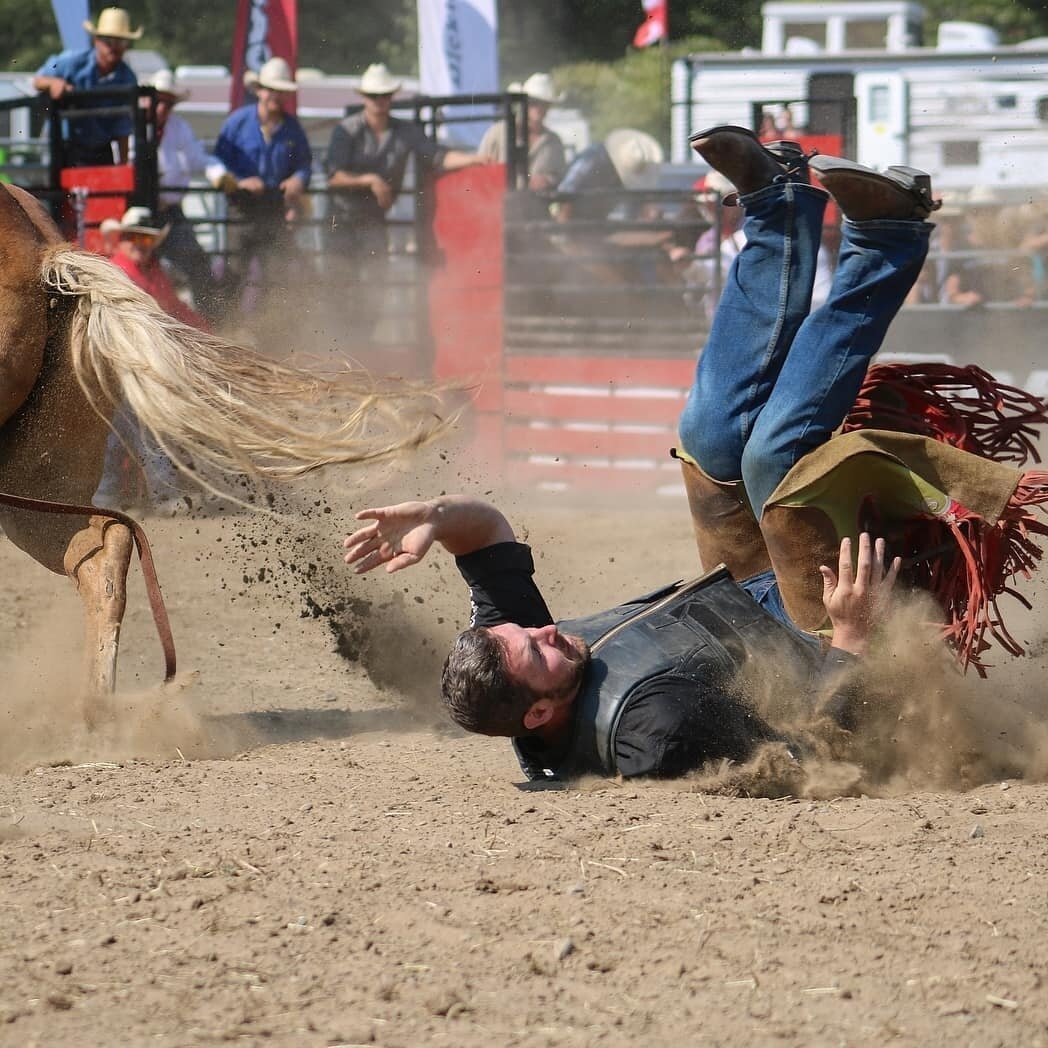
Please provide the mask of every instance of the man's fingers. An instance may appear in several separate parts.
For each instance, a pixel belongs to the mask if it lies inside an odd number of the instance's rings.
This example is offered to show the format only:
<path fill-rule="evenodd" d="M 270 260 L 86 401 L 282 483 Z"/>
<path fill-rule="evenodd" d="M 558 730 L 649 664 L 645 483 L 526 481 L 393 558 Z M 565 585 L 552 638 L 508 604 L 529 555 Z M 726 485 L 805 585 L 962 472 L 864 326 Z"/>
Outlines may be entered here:
<path fill-rule="evenodd" d="M 378 528 L 377 524 L 370 524 L 344 537 L 342 546 L 346 549 L 352 549 L 373 538 L 377 533 Z"/>
<path fill-rule="evenodd" d="M 840 583 L 851 584 L 853 577 L 853 572 L 851 552 L 851 542 L 850 538 L 846 537 L 841 540 L 837 575 Z"/>
<path fill-rule="evenodd" d="M 419 558 L 416 554 L 408 552 L 402 552 L 392 558 L 386 566 L 386 572 L 392 573 L 411 566 L 419 562 Z"/>
<path fill-rule="evenodd" d="M 866 588 L 869 584 L 872 575 L 873 555 L 870 536 L 868 532 L 863 532 L 859 534 L 856 572 L 855 579 L 861 588 Z"/>
<path fill-rule="evenodd" d="M 823 598 L 824 602 L 830 597 L 836 588 L 837 584 L 837 577 L 834 571 L 829 567 L 825 565 L 821 565 L 818 570 L 822 576 L 823 582 Z"/>

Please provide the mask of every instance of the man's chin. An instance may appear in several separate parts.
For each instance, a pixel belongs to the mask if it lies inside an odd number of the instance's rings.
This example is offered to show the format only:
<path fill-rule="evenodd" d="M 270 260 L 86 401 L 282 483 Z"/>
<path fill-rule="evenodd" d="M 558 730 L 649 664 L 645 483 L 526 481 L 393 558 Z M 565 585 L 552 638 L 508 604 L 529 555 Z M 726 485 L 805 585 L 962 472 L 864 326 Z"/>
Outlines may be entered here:
<path fill-rule="evenodd" d="M 565 640 L 570 648 L 570 652 L 565 652 L 570 655 L 573 660 L 586 664 L 589 662 L 591 656 L 589 644 L 581 636 L 575 635 L 562 634 L 563 639 Z"/>

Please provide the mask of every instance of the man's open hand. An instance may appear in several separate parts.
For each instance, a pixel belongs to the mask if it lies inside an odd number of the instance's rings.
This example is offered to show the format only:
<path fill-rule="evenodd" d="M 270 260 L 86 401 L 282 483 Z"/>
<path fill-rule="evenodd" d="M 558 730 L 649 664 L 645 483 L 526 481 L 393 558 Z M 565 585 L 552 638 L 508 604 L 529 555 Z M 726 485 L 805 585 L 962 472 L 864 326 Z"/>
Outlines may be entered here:
<path fill-rule="evenodd" d="M 347 551 L 344 559 L 359 575 L 385 563 L 387 572 L 394 572 L 418 563 L 427 553 L 437 536 L 433 505 L 429 502 L 411 501 L 388 507 L 365 509 L 354 515 L 357 520 L 369 520 L 373 522 L 345 537 L 343 545 Z"/>
<path fill-rule="evenodd" d="M 845 538 L 841 541 L 837 573 L 824 564 L 819 570 L 823 578 L 823 602 L 833 627 L 832 646 L 857 655 L 865 654 L 871 634 L 885 613 L 901 564 L 900 558 L 895 557 L 889 568 L 884 566 L 885 544 L 881 537 L 872 544 L 869 533 L 860 534 L 856 568 L 852 568 L 851 539 Z"/>

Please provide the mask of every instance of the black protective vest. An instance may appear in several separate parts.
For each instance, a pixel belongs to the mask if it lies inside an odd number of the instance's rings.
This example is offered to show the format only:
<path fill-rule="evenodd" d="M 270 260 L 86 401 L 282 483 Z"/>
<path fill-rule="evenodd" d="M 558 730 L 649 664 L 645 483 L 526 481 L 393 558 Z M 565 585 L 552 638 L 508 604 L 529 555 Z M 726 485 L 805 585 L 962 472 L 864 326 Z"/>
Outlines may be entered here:
<path fill-rule="evenodd" d="M 752 657 L 793 660 L 814 670 L 819 650 L 762 609 L 722 566 L 699 579 L 674 584 L 604 612 L 558 623 L 560 632 L 581 636 L 590 644 L 592 657 L 577 700 L 571 752 L 555 773 L 616 775 L 615 742 L 619 720 L 636 688 L 666 672 L 689 678 L 708 690 L 710 679 L 727 682 Z M 529 778 L 544 778 L 544 770 L 527 758 L 515 741 L 518 759 Z"/>

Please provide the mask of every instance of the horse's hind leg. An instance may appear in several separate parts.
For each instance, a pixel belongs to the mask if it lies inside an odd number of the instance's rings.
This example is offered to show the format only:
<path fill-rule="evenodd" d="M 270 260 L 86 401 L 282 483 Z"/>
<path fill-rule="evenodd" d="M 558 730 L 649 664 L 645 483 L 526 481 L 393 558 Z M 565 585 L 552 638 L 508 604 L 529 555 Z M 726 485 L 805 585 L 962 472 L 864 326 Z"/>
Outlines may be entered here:
<path fill-rule="evenodd" d="M 132 552 L 132 536 L 127 526 L 111 518 L 95 516 L 90 518 L 88 526 L 73 536 L 64 557 L 65 572 L 73 579 L 83 603 L 85 614 L 85 651 L 84 656 L 87 699 L 86 717 L 89 723 L 93 721 L 98 698 L 114 692 L 120 629 L 126 606 L 126 580 Z"/>

